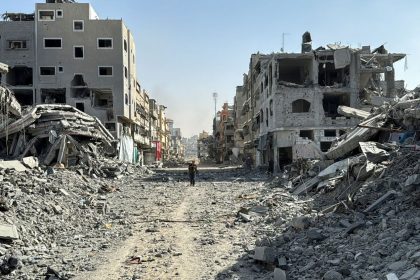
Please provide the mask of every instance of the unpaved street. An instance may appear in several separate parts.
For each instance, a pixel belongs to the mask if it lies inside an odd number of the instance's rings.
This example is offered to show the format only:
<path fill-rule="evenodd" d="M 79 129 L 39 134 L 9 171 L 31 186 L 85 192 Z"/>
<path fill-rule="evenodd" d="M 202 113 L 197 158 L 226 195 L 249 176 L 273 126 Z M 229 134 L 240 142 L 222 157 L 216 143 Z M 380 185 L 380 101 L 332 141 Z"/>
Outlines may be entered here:
<path fill-rule="evenodd" d="M 262 186 L 260 180 L 238 180 L 231 171 L 215 173 L 210 169 L 200 175 L 199 181 L 195 187 L 188 186 L 185 175 L 181 173 L 164 173 L 145 182 L 139 182 L 140 186 L 136 185 L 126 186 L 124 198 L 116 198 L 118 204 L 125 208 L 129 215 L 134 216 L 135 225 L 133 235 L 125 241 L 114 245 L 104 253 L 92 256 L 91 260 L 98 269 L 80 274 L 75 279 L 213 279 L 223 276 L 223 271 L 236 265 L 238 258 L 244 255 L 246 250 L 243 245 L 247 239 L 252 240 L 251 232 L 246 229 L 247 224 L 241 223 L 235 223 L 236 215 L 242 202 L 239 197 L 256 191 Z M 239 279 L 255 279 L 255 276 L 248 276 L 242 275 Z M 169 181 L 164 183 L 154 181 L 168 177 Z"/>

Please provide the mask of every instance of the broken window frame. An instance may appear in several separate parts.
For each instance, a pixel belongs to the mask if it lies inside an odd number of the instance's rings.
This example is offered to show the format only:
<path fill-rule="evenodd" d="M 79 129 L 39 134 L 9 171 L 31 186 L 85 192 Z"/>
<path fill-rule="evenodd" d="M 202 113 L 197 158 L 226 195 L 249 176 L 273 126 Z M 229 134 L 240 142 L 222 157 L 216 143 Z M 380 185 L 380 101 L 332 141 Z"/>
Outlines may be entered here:
<path fill-rule="evenodd" d="M 40 66 L 39 69 L 39 75 L 42 76 L 55 76 L 56 74 L 56 67 L 54 66 Z M 42 75 L 43 71 L 47 70 L 48 67 L 50 71 L 51 70 L 54 69 L 53 74 L 43 74 Z"/>
<path fill-rule="evenodd" d="M 113 66 L 98 66 L 98 77 L 113 77 Z M 101 74 L 101 69 L 103 69 L 106 68 L 111 69 L 111 73 L 109 76 L 108 74 L 104 75 Z"/>
<path fill-rule="evenodd" d="M 55 10 L 38 10 L 38 21 L 55 21 Z M 43 13 L 50 13 L 49 17 L 48 15 L 46 15 L 42 16 L 41 14 Z"/>
<path fill-rule="evenodd" d="M 62 38 L 42 38 L 44 39 L 43 41 L 43 45 L 44 49 L 62 49 L 63 44 L 62 42 Z M 47 41 L 51 41 L 49 40 L 56 40 L 58 41 L 59 39 L 60 43 L 60 47 L 50 47 L 46 46 Z"/>
<path fill-rule="evenodd" d="M 73 58 L 76 59 L 83 60 L 84 58 L 84 46 L 80 45 L 76 46 L 73 46 Z M 81 52 L 82 56 L 80 57 L 76 56 L 76 49 L 80 49 L 79 48 L 83 51 Z"/>
<path fill-rule="evenodd" d="M 73 20 L 73 32 L 84 32 L 84 20 Z M 81 23 L 82 25 L 81 24 L 81 29 L 77 29 L 76 26 L 77 23 Z"/>
<path fill-rule="evenodd" d="M 113 49 L 113 38 L 97 38 L 97 49 Z M 110 43 L 110 47 L 101 47 L 100 45 L 100 41 L 110 41 L 111 45 Z"/>
<path fill-rule="evenodd" d="M 28 49 L 27 45 L 27 40 L 8 40 L 8 50 L 26 50 Z M 12 47 L 13 44 L 17 44 L 15 43 L 20 43 L 20 47 L 15 47 L 17 46 Z"/>

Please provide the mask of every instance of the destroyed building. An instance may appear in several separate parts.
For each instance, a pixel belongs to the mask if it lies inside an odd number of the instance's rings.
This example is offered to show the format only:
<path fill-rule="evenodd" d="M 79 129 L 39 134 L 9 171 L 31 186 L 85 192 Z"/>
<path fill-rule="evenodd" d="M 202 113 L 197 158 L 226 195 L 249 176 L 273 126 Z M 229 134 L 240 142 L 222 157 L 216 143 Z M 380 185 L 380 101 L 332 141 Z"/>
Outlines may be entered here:
<path fill-rule="evenodd" d="M 185 149 L 184 148 L 183 144 L 181 143 L 182 137 L 181 129 L 179 128 L 174 127 L 174 121 L 171 119 L 166 119 L 166 121 L 168 125 L 168 129 L 170 134 L 169 157 L 172 158 L 176 159 L 180 159 L 184 158 Z"/>
<path fill-rule="evenodd" d="M 257 166 L 272 166 L 274 171 L 278 171 L 285 165 L 302 158 L 322 159 L 334 140 L 358 123 L 360 119 L 350 116 L 344 116 L 338 111 L 339 106 L 368 109 L 371 103 L 391 99 L 403 89 L 403 82 L 395 80 L 394 63 L 404 58 L 404 54 L 390 53 L 382 46 L 372 51 L 368 45 L 358 49 L 332 44 L 312 50 L 310 34 L 304 33 L 301 53 L 289 53 L 255 54 L 251 56 L 248 74 L 244 76 L 244 83 L 236 94 L 236 100 L 241 101 L 245 99 L 241 107 L 241 114 L 237 116 L 236 131 L 244 136 L 235 142 L 237 146 L 244 145 L 244 152 L 252 155 Z"/>
<path fill-rule="evenodd" d="M 216 162 L 221 163 L 225 161 L 229 161 L 233 154 L 234 142 L 234 107 L 225 102 L 221 111 L 217 112 L 216 117 L 214 121 L 214 128 L 213 132 L 215 141 L 215 150 Z"/>
<path fill-rule="evenodd" d="M 203 131 L 199 133 L 197 143 L 197 156 L 200 161 L 208 160 L 209 158 L 213 158 L 212 148 L 214 145 L 213 140 L 213 136 L 211 135 L 207 132 L 203 130 Z"/>
<path fill-rule="evenodd" d="M 32 106 L 42 104 L 65 104 L 70 105 L 85 113 L 98 118 L 117 139 L 126 134 L 133 139 L 136 147 L 141 153 L 146 152 L 153 153 L 150 128 L 149 95 L 141 88 L 136 71 L 136 48 L 133 35 L 121 19 L 101 19 L 90 4 L 64 0 L 47 0 L 46 3 L 36 3 L 34 14 L 14 13 L 5 13 L 0 24 L 0 34 L 2 41 L 0 48 L 0 60 L 10 66 L 9 72 L 0 76 L 0 82 L 8 85 L 22 106 Z"/>

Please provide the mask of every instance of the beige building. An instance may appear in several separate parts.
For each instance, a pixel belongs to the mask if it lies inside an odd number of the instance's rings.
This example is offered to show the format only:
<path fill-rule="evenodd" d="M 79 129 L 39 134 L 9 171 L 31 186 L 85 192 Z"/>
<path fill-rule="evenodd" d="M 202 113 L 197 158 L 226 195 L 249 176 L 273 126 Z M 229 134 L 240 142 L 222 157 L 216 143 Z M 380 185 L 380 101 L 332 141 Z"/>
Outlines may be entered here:
<path fill-rule="evenodd" d="M 390 54 L 382 47 L 372 50 L 367 46 L 360 49 L 352 49 L 345 46 L 329 45 L 313 51 L 309 40 L 305 32 L 301 53 L 293 53 L 255 54 L 251 56 L 249 72 L 245 77 L 242 89 L 238 91 L 236 96 L 245 99 L 242 108 L 242 115 L 237 117 L 237 131 L 243 128 L 244 153 L 252 154 L 258 166 L 271 166 L 276 171 L 280 170 L 284 165 L 301 158 L 321 158 L 330 147 L 332 142 L 358 123 L 358 119 L 343 116 L 338 113 L 338 106 L 345 106 L 360 108 L 375 97 L 370 94 L 372 90 L 384 97 L 394 97 L 400 83 L 394 80 L 394 63 L 403 58 L 405 54 Z"/>
<path fill-rule="evenodd" d="M 136 48 L 133 35 L 121 19 L 101 19 L 90 4 L 70 1 L 61 1 L 47 0 L 46 3 L 36 3 L 34 14 L 6 14 L 0 25 L 1 44 L 0 49 L 0 60 L 10 66 L 10 72 L 0 78 L 3 83 L 9 84 L 19 102 L 23 105 L 51 103 L 68 104 L 101 120 L 117 139 L 125 131 L 131 135 L 140 150 L 150 148 L 149 97 L 142 89 L 137 79 L 136 66 Z"/>

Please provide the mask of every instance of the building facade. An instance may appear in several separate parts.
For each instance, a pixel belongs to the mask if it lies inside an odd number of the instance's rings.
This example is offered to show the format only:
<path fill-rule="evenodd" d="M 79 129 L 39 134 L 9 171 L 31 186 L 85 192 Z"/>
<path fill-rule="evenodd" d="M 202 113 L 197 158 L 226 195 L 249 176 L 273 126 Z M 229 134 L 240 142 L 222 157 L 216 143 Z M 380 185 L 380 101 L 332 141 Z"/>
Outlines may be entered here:
<path fill-rule="evenodd" d="M 332 142 L 361 121 L 355 118 L 343 116 L 338 113 L 338 106 L 361 108 L 368 99 L 372 99 L 369 93 L 373 87 L 381 96 L 393 97 L 400 83 L 395 83 L 393 63 L 403 58 L 405 54 L 390 54 L 382 48 L 371 51 L 369 46 L 358 49 L 353 49 L 345 46 L 331 45 L 312 50 L 310 42 L 305 35 L 301 53 L 291 53 L 255 54 L 251 55 L 249 72 L 244 77 L 244 83 L 236 94 L 237 101 L 245 99 L 240 111 L 237 104 L 235 125 L 237 133 L 243 132 L 243 138 L 235 136 L 235 146 L 244 145 L 244 153 L 252 155 L 257 166 L 266 166 L 278 171 L 285 165 L 299 159 L 320 159 L 330 147 Z"/>
<path fill-rule="evenodd" d="M 9 65 L 10 71 L 1 77 L 0 81 L 8 85 L 13 91 L 18 101 L 25 106 L 54 103 L 71 105 L 82 111 L 98 118 L 117 139 L 124 133 L 131 135 L 139 150 L 144 151 L 151 148 L 153 141 L 157 141 L 158 133 L 167 150 L 165 121 L 161 117 L 158 124 L 153 122 L 157 120 L 156 107 L 150 112 L 149 96 L 141 87 L 137 77 L 136 45 L 132 34 L 122 20 L 100 19 L 90 4 L 63 0 L 47 0 L 46 3 L 36 3 L 34 14 L 5 14 L 0 24 L 0 60 Z M 163 130 L 158 130 L 159 123 L 163 126 Z"/>

